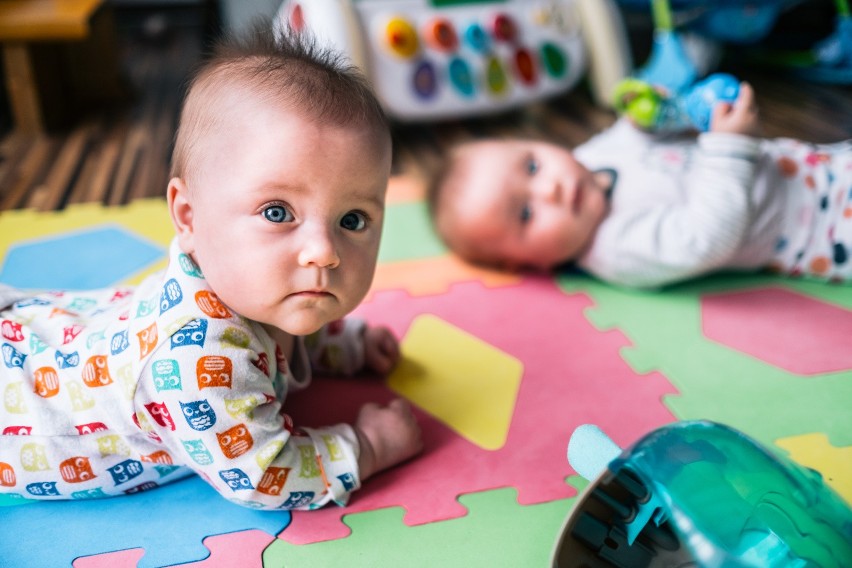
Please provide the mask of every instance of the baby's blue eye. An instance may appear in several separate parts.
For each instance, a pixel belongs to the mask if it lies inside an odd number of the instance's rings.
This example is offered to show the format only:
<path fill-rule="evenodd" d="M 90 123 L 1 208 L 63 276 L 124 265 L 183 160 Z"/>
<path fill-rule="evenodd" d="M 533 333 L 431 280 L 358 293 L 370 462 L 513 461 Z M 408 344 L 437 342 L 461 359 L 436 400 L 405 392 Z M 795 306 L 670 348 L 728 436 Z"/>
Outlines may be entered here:
<path fill-rule="evenodd" d="M 273 205 L 263 209 L 262 214 L 265 219 L 273 223 L 282 223 L 294 221 L 294 217 L 290 211 L 283 205 Z"/>
<path fill-rule="evenodd" d="M 528 175 L 535 175 L 539 170 L 539 164 L 533 157 L 528 158 L 526 165 Z"/>
<path fill-rule="evenodd" d="M 532 215 L 531 209 L 529 205 L 524 205 L 520 212 L 520 220 L 522 224 L 527 223 L 530 219 Z"/>
<path fill-rule="evenodd" d="M 345 229 L 351 231 L 359 231 L 366 228 L 367 220 L 365 214 L 358 212 L 350 212 L 341 217 L 340 226 Z"/>

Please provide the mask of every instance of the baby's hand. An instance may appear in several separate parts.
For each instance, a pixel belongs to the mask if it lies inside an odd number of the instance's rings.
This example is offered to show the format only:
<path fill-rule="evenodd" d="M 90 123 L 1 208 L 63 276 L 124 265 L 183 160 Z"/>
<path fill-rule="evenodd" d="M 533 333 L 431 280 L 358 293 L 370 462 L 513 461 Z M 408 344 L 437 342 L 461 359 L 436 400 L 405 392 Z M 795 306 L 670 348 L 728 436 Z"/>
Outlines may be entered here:
<path fill-rule="evenodd" d="M 758 108 L 755 100 L 753 88 L 747 83 L 743 81 L 740 85 L 739 95 L 733 104 L 722 102 L 716 103 L 713 109 L 710 125 L 710 131 L 740 134 L 751 136 L 759 136 L 761 130 L 758 113 Z"/>
<path fill-rule="evenodd" d="M 360 445 L 359 467 L 361 480 L 365 479 L 377 472 L 395 465 L 414 456 L 422 450 L 421 432 L 411 409 L 407 402 L 401 399 L 394 399 L 385 408 L 373 402 L 365 404 L 360 410 L 355 426 Z"/>
<path fill-rule="evenodd" d="M 369 369 L 375 371 L 380 374 L 387 374 L 394 368 L 400 357 L 399 345 L 396 338 L 388 328 L 384 327 L 374 327 L 366 329 L 364 333 L 365 353 L 365 366 Z"/>

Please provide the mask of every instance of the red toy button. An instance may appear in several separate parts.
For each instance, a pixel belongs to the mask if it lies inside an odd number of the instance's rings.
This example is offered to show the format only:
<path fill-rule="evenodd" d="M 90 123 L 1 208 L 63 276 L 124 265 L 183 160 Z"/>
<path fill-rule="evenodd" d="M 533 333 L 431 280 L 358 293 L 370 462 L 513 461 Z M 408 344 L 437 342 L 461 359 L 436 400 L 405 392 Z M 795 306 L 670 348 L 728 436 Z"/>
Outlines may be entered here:
<path fill-rule="evenodd" d="M 519 77 L 524 84 L 531 85 L 536 82 L 536 71 L 534 59 L 528 50 L 521 48 L 515 53 L 515 59 L 516 67 Z"/>
<path fill-rule="evenodd" d="M 517 35 L 517 28 L 514 22 L 507 14 L 502 13 L 495 16 L 493 23 L 493 34 L 496 39 L 502 41 L 510 42 L 514 41 Z"/>

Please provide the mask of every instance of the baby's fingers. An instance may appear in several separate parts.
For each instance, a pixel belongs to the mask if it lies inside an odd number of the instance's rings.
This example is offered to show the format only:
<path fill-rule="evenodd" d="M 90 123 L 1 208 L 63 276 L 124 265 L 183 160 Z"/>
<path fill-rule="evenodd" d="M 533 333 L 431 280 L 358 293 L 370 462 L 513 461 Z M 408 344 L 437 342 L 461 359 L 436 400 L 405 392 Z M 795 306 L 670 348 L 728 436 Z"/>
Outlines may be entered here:
<path fill-rule="evenodd" d="M 751 85 L 746 82 L 740 83 L 739 93 L 735 103 L 735 107 L 747 110 L 756 110 L 754 91 Z"/>

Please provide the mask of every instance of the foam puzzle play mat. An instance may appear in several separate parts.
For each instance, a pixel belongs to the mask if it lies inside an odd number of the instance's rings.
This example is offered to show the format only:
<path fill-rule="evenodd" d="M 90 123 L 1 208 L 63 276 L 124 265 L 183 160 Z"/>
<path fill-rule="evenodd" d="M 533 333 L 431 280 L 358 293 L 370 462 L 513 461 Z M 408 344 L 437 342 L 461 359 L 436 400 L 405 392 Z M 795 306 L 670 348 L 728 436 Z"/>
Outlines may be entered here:
<path fill-rule="evenodd" d="M 384 238 L 373 288 L 355 315 L 390 327 L 400 339 L 403 359 L 390 376 L 342 379 L 317 377 L 310 388 L 287 399 L 286 406 L 297 425 L 312 426 L 353 421 L 360 406 L 367 401 L 386 402 L 400 395 L 410 401 L 425 433 L 422 456 L 370 479 L 345 508 L 333 506 L 310 512 L 265 512 L 239 507 L 218 496 L 197 476 L 122 498 L 42 502 L 0 497 L 0 566 L 97 568 L 181 566 L 204 567 L 404 566 L 409 567 L 548 567 L 560 529 L 587 484 L 568 463 L 565 450 L 572 432 L 582 424 L 595 424 L 623 448 L 658 427 L 682 420 L 707 419 L 738 429 L 769 449 L 821 474 L 826 484 L 849 503 L 852 488 L 852 287 L 765 275 L 719 275 L 654 293 L 621 290 L 572 272 L 549 276 L 501 274 L 469 266 L 450 255 L 432 232 L 417 185 L 403 178 L 392 178 Z M 79 204 L 58 212 L 12 211 L 0 213 L 0 282 L 20 287 L 80 289 L 135 282 L 163 267 L 172 232 L 164 200 L 147 200 L 116 208 Z"/>

